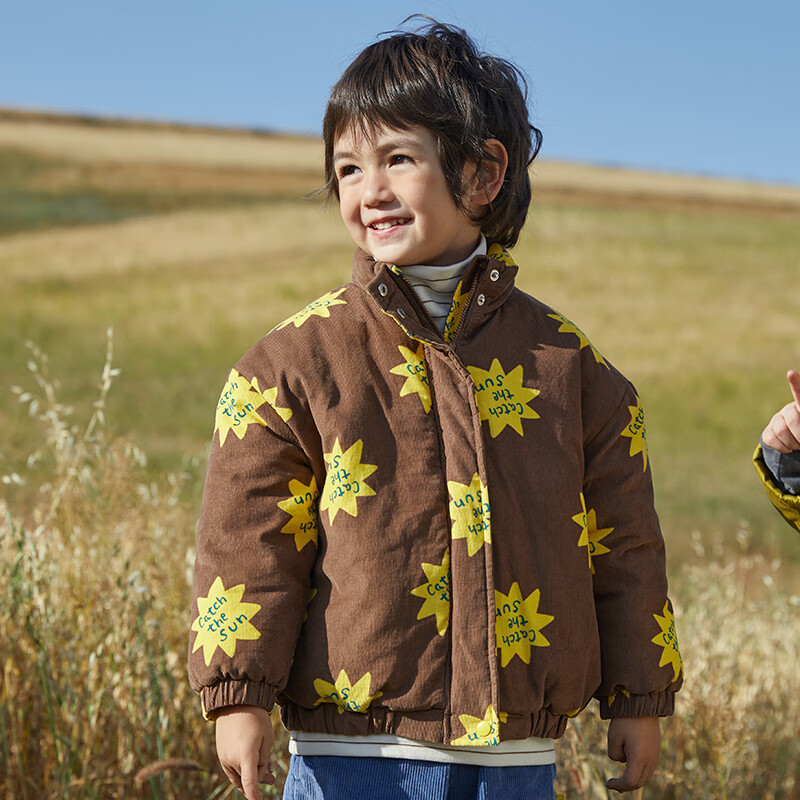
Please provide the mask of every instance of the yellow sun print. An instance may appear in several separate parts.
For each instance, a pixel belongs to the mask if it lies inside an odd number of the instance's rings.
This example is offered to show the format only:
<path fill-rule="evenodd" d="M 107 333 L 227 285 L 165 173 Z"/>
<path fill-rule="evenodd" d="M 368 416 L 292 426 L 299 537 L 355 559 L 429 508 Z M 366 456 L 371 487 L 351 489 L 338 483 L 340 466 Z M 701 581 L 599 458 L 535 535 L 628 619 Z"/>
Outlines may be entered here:
<path fill-rule="evenodd" d="M 462 294 L 462 282 L 459 282 L 454 294 L 443 331 L 443 338 L 445 342 L 450 343 L 452 342 L 462 317 L 470 296 L 470 292 Z"/>
<path fill-rule="evenodd" d="M 452 524 L 452 540 L 467 539 L 468 556 L 474 556 L 485 543 L 491 543 L 491 516 L 487 490 L 476 472 L 472 478 L 470 484 L 462 484 L 455 481 L 447 481 L 448 489 L 451 496 L 449 507 Z"/>
<path fill-rule="evenodd" d="M 446 548 L 441 565 L 425 563 L 421 565 L 428 581 L 412 590 L 411 594 L 423 598 L 424 602 L 417 615 L 418 620 L 435 615 L 437 630 L 440 636 L 444 636 L 449 623 L 451 594 L 450 579 L 450 549 Z"/>
<path fill-rule="evenodd" d="M 591 350 L 597 362 L 602 364 L 608 368 L 610 368 L 605 359 L 590 341 L 583 331 L 567 318 L 560 313 L 556 312 L 547 316 L 561 323 L 557 332 L 561 333 L 574 334 L 579 338 L 580 350 L 588 346 Z"/>
<path fill-rule="evenodd" d="M 666 601 L 662 612 L 663 616 L 652 614 L 662 631 L 650 641 L 663 648 L 659 666 L 672 665 L 674 673 L 673 681 L 677 680 L 683 668 L 676 633 L 674 615 Z"/>
<path fill-rule="evenodd" d="M 582 528 L 577 547 L 587 546 L 588 563 L 592 573 L 595 574 L 595 567 L 592 559 L 609 552 L 609 548 L 602 544 L 602 540 L 615 529 L 613 528 L 598 529 L 595 510 L 591 509 L 587 512 L 584 495 L 581 491 L 580 496 L 582 511 L 571 519 Z"/>
<path fill-rule="evenodd" d="M 517 266 L 510 254 L 498 243 L 494 243 L 488 247 L 487 253 L 488 256 L 509 266 Z"/>
<path fill-rule="evenodd" d="M 496 648 L 501 651 L 501 666 L 506 667 L 516 654 L 526 664 L 530 663 L 531 646 L 545 647 L 551 644 L 540 630 L 554 620 L 553 615 L 539 613 L 540 590 L 537 589 L 523 600 L 518 582 L 513 582 L 507 596 L 495 589 L 496 637 Z"/>
<path fill-rule="evenodd" d="M 262 392 L 262 395 L 270 406 L 281 418 L 285 422 L 291 418 L 293 412 L 288 408 L 280 407 L 276 404 L 277 394 L 277 387 L 273 387 Z M 253 385 L 258 391 L 258 385 L 257 378 L 254 377 L 253 381 Z"/>
<path fill-rule="evenodd" d="M 608 696 L 608 704 L 609 708 L 611 707 L 620 693 L 627 698 L 631 696 L 629 691 L 625 689 L 621 689 L 621 690 L 613 692 L 612 694 Z"/>
<path fill-rule="evenodd" d="M 332 703 L 337 705 L 339 715 L 346 710 L 354 712 L 366 712 L 372 701 L 382 696 L 382 692 L 377 692 L 373 695 L 369 695 L 371 675 L 368 671 L 353 685 L 343 668 L 339 674 L 334 684 L 318 678 L 314 682 L 314 687 L 320 698 L 314 702 L 315 706 L 325 703 Z"/>
<path fill-rule="evenodd" d="M 339 299 L 339 296 L 346 290 L 346 286 L 336 291 L 329 292 L 312 302 L 295 314 L 275 327 L 277 331 L 292 324 L 298 328 L 313 315 L 325 318 L 330 318 L 330 308 L 337 305 L 345 305 L 346 301 Z"/>
<path fill-rule="evenodd" d="M 320 504 L 320 510 L 327 510 L 331 524 L 340 509 L 355 518 L 358 512 L 357 499 L 376 495 L 374 491 L 365 481 L 377 468 L 375 465 L 361 463 L 363 440 L 359 439 L 347 450 L 343 452 L 337 436 L 331 452 L 324 454 L 327 468 L 327 473 Z"/>
<path fill-rule="evenodd" d="M 450 745 L 463 746 L 495 746 L 500 743 L 499 730 L 499 723 L 507 721 L 508 714 L 503 712 L 496 713 L 492 704 L 489 704 L 483 718 L 465 714 L 459 715 L 459 719 L 466 732 L 463 736 L 451 741 Z"/>
<path fill-rule="evenodd" d="M 400 392 L 401 397 L 411 394 L 418 394 L 426 414 L 431 410 L 431 394 L 426 364 L 424 357 L 424 348 L 421 342 L 415 352 L 401 344 L 398 348 L 406 362 L 392 368 L 390 372 L 405 378 L 405 382 Z"/>
<path fill-rule="evenodd" d="M 232 368 L 218 402 L 215 417 L 215 431 L 219 431 L 219 442 L 221 448 L 225 443 L 229 431 L 233 431 L 239 439 L 243 439 L 249 425 L 255 423 L 266 427 L 266 421 L 255 411 L 268 402 L 258 389 L 258 384 L 255 378 L 253 384 Z"/>
<path fill-rule="evenodd" d="M 629 451 L 629 455 L 633 457 L 639 453 L 642 453 L 643 463 L 643 472 L 647 467 L 647 461 L 648 457 L 647 453 L 646 430 L 644 414 L 641 402 L 637 395 L 637 406 L 627 406 L 631 416 L 631 420 L 621 435 L 631 439 Z"/>
<path fill-rule="evenodd" d="M 494 439 L 508 426 L 514 429 L 520 436 L 524 436 L 521 421 L 525 419 L 536 419 L 541 416 L 526 404 L 540 394 L 540 390 L 523 387 L 523 369 L 520 364 L 508 373 L 504 371 L 498 359 L 494 358 L 489 370 L 484 370 L 478 367 L 467 367 L 476 387 L 476 398 L 481 422 L 488 420 L 491 435 Z"/>
<path fill-rule="evenodd" d="M 289 480 L 288 488 L 293 496 L 277 503 L 278 507 L 290 515 L 291 519 L 282 527 L 281 532 L 294 535 L 296 547 L 298 552 L 302 550 L 304 546 L 310 542 L 317 544 L 318 529 L 317 501 L 319 494 L 316 479 L 313 475 L 308 486 L 297 480 Z"/>
<path fill-rule="evenodd" d="M 218 646 L 230 657 L 234 656 L 237 639 L 252 640 L 260 638 L 261 634 L 249 621 L 261 608 L 260 604 L 241 602 L 246 586 L 242 584 L 224 589 L 221 577 L 217 577 L 212 584 L 207 597 L 198 597 L 198 617 L 193 621 L 191 629 L 197 633 L 192 651 L 193 653 L 202 647 L 206 666 L 210 665 L 215 650 Z"/>

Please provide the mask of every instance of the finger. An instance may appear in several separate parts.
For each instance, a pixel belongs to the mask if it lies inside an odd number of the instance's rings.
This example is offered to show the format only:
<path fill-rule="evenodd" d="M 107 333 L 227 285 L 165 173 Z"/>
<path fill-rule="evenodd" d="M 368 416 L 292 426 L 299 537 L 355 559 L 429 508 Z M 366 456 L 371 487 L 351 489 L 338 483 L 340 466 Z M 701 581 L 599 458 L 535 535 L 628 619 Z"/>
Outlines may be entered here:
<path fill-rule="evenodd" d="M 618 778 L 613 778 L 606 782 L 607 787 L 619 792 L 625 792 L 634 790 L 645 784 L 643 780 L 645 763 L 642 761 L 633 757 L 627 762 L 624 774 Z"/>
<path fill-rule="evenodd" d="M 242 787 L 240 775 L 231 767 L 227 765 L 223 764 L 221 765 L 226 776 L 235 788 L 241 790 Z"/>
<path fill-rule="evenodd" d="M 788 404 L 781 412 L 789 433 L 793 440 L 793 445 L 800 445 L 800 408 L 793 404 Z M 796 446 L 792 449 L 798 449 Z"/>
<path fill-rule="evenodd" d="M 776 440 L 779 444 L 769 445 L 783 453 L 788 453 L 800 448 L 800 443 L 793 433 L 792 428 L 800 425 L 800 420 L 796 420 L 797 412 L 793 405 L 790 404 L 774 415 L 768 427 L 768 431 L 772 433 L 771 439 Z"/>
<path fill-rule="evenodd" d="M 247 758 L 242 765 L 242 791 L 248 800 L 261 800 L 260 790 L 258 788 L 258 781 L 257 764 L 255 758 Z"/>
<path fill-rule="evenodd" d="M 787 374 L 787 377 L 794 400 L 795 405 L 800 412 L 800 373 L 791 369 Z"/>
<path fill-rule="evenodd" d="M 271 770 L 271 764 L 270 760 L 271 752 L 271 747 L 266 738 L 262 740 L 261 748 L 259 752 L 258 779 L 260 783 L 266 783 L 270 785 L 274 785 L 276 780 Z"/>

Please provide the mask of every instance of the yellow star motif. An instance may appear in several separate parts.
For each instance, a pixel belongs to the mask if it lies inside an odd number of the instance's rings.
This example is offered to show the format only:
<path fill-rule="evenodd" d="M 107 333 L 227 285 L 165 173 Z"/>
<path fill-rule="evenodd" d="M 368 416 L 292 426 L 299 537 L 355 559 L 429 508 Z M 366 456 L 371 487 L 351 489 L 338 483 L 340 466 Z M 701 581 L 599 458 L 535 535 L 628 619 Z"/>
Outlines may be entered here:
<path fill-rule="evenodd" d="M 342 668 L 334 684 L 318 678 L 314 682 L 314 687 L 320 698 L 314 702 L 315 707 L 322 703 L 332 703 L 337 705 L 339 715 L 346 710 L 354 712 L 366 712 L 372 701 L 382 696 L 382 692 L 377 692 L 373 695 L 369 694 L 371 675 L 368 671 L 353 686 L 344 669 Z"/>
<path fill-rule="evenodd" d="M 392 368 L 390 372 L 405 378 L 405 382 L 400 392 L 401 397 L 410 394 L 418 394 L 426 414 L 431 410 L 431 395 L 426 364 L 424 358 L 424 348 L 421 342 L 415 352 L 401 344 L 398 348 L 406 362 Z"/>
<path fill-rule="evenodd" d="M 659 667 L 671 664 L 674 672 L 673 681 L 677 680 L 683 668 L 676 633 L 674 615 L 669 606 L 669 601 L 666 601 L 662 612 L 663 616 L 653 615 L 661 630 L 651 641 L 663 648 Z"/>
<path fill-rule="evenodd" d="M 567 318 L 557 312 L 552 314 L 548 314 L 549 317 L 561 323 L 557 332 L 562 333 L 573 334 L 578 337 L 580 345 L 579 350 L 587 346 L 591 349 L 596 361 L 610 368 L 606 360 L 590 341 L 583 331 Z"/>
<path fill-rule="evenodd" d="M 589 565 L 592 573 L 595 574 L 595 567 L 592 558 L 610 552 L 609 548 L 601 543 L 602 539 L 612 532 L 615 528 L 598 529 L 595 510 L 591 509 L 587 512 L 584 495 L 581 491 L 580 496 L 582 511 L 571 519 L 582 528 L 581 534 L 578 543 L 579 548 L 586 545 Z"/>
<path fill-rule="evenodd" d="M 631 416 L 631 421 L 621 435 L 631 439 L 629 453 L 632 458 L 641 451 L 643 459 L 643 472 L 647 467 L 647 461 L 648 457 L 647 453 L 646 430 L 644 414 L 641 402 L 637 395 L 637 406 L 627 406 Z"/>
<path fill-rule="evenodd" d="M 215 431 L 219 431 L 219 439 L 220 447 L 224 446 L 228 432 L 232 430 L 239 439 L 243 439 L 249 425 L 255 423 L 266 427 L 266 421 L 255 411 L 261 406 L 268 402 L 258 389 L 258 381 L 254 378 L 253 385 L 233 368 L 229 374 L 228 379 L 223 389 L 217 406 L 215 418 Z"/>
<path fill-rule="evenodd" d="M 555 618 L 551 615 L 539 613 L 540 590 L 536 590 L 523 600 L 519 585 L 514 581 L 507 596 L 495 589 L 496 629 L 496 646 L 501 652 L 502 659 L 501 666 L 505 667 L 516 654 L 526 664 L 530 664 L 530 651 L 532 646 L 545 647 L 551 644 L 540 630 L 546 626 Z"/>
<path fill-rule="evenodd" d="M 295 314 L 275 327 L 277 331 L 291 324 L 298 328 L 313 315 L 325 318 L 330 318 L 330 307 L 338 305 L 345 305 L 346 301 L 337 298 L 346 290 L 346 286 L 336 291 L 329 292 L 312 302 Z"/>
<path fill-rule="evenodd" d="M 521 419 L 537 419 L 540 415 L 526 404 L 540 394 L 539 390 L 523 387 L 523 369 L 520 364 L 507 374 L 496 357 L 487 371 L 477 367 L 467 367 L 476 387 L 476 398 L 481 422 L 489 420 L 491 437 L 495 438 L 507 426 L 512 427 L 519 435 L 524 436 Z"/>
<path fill-rule="evenodd" d="M 445 342 L 452 342 L 459 324 L 465 308 L 469 299 L 470 293 L 462 294 L 462 282 L 459 282 L 453 297 L 443 331 L 443 337 Z"/>
<path fill-rule="evenodd" d="M 417 587 L 410 592 L 414 595 L 423 598 L 424 602 L 417 615 L 418 620 L 434 615 L 436 619 L 437 630 L 440 636 L 444 636 L 449 623 L 450 609 L 450 551 L 449 546 L 445 551 L 441 565 L 425 563 L 421 565 L 428 581 Z"/>
<path fill-rule="evenodd" d="M 340 508 L 355 518 L 358 512 L 357 499 L 375 495 L 374 491 L 365 481 L 378 467 L 374 465 L 361 463 L 363 440 L 357 440 L 347 451 L 343 452 L 337 436 L 332 452 L 324 454 L 327 468 L 327 474 L 321 497 L 320 510 L 327 510 L 332 524 Z"/>
<path fill-rule="evenodd" d="M 494 243 L 488 247 L 487 253 L 488 256 L 509 266 L 517 266 L 510 254 L 498 243 Z"/>
<path fill-rule="evenodd" d="M 192 651 L 193 653 L 202 647 L 206 666 L 210 665 L 215 650 L 218 646 L 230 657 L 234 656 L 237 639 L 252 640 L 260 638 L 261 634 L 249 621 L 262 607 L 258 604 L 241 602 L 246 586 L 242 584 L 225 589 L 221 577 L 217 577 L 212 584 L 207 597 L 198 597 L 198 617 L 193 621 L 191 629 L 197 633 Z"/>
<path fill-rule="evenodd" d="M 609 708 L 612 706 L 618 695 L 621 691 L 621 694 L 628 698 L 631 696 L 629 691 L 625 689 L 621 689 L 620 692 L 615 691 L 612 694 L 608 696 L 608 704 Z"/>
<path fill-rule="evenodd" d="M 277 406 L 276 402 L 277 396 L 277 386 L 262 392 L 263 397 L 270 406 L 281 418 L 285 422 L 291 418 L 292 414 L 291 409 Z M 256 377 L 254 377 L 252 384 L 257 391 L 258 389 L 258 382 Z"/>
<path fill-rule="evenodd" d="M 502 712 L 496 713 L 492 704 L 489 704 L 483 718 L 473 716 L 466 714 L 459 715 L 459 719 L 466 732 L 463 736 L 451 741 L 450 745 L 463 746 L 495 746 L 500 743 L 499 734 L 499 723 L 507 721 L 507 713 Z"/>
<path fill-rule="evenodd" d="M 293 497 L 278 502 L 277 506 L 287 513 L 291 515 L 291 519 L 282 527 L 281 532 L 294 535 L 298 553 L 309 542 L 317 543 L 318 529 L 317 500 L 319 496 L 319 491 L 317 487 L 316 478 L 312 476 L 310 483 L 306 485 L 298 480 L 289 480 L 288 488 Z"/>
<path fill-rule="evenodd" d="M 452 524 L 452 540 L 465 538 L 467 540 L 468 556 L 472 556 L 479 551 L 485 542 L 491 543 L 491 516 L 487 489 L 480 479 L 477 472 L 472 477 L 470 484 L 462 484 L 455 481 L 447 481 L 448 489 L 451 496 L 449 507 Z"/>

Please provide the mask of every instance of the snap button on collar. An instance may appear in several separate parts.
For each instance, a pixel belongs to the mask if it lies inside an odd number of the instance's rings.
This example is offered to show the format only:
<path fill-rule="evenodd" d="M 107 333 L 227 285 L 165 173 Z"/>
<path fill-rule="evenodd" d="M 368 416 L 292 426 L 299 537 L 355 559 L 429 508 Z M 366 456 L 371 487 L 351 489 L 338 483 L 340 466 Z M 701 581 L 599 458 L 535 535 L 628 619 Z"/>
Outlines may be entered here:
<path fill-rule="evenodd" d="M 386 297 L 388 293 L 388 288 L 385 283 L 381 283 L 378 287 L 378 291 L 379 293 L 382 297 Z"/>
<path fill-rule="evenodd" d="M 480 294 L 477 298 L 477 303 L 479 306 L 483 306 L 485 302 L 486 299 L 484 294 Z"/>
<path fill-rule="evenodd" d="M 489 276 L 492 281 L 497 281 L 499 278 L 500 274 L 498 270 L 496 269 L 492 269 Z"/>
<path fill-rule="evenodd" d="M 406 314 L 402 308 L 397 308 L 397 313 L 400 318 L 404 319 L 406 318 Z"/>

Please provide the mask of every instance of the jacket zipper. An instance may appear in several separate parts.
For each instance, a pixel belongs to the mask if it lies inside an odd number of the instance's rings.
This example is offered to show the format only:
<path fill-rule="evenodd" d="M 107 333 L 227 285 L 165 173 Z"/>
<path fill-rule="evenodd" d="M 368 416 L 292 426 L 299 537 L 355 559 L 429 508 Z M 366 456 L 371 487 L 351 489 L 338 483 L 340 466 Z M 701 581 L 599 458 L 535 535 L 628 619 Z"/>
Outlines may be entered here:
<path fill-rule="evenodd" d="M 454 351 L 465 321 L 473 303 L 476 289 L 485 270 L 485 267 L 479 267 L 476 271 L 470 288 L 467 293 L 469 298 L 459 320 L 450 343 Z"/>
<path fill-rule="evenodd" d="M 467 293 L 469 297 L 467 304 L 462 313 L 450 344 L 454 348 L 456 342 L 466 317 L 471 307 L 473 300 L 473 289 L 476 288 L 482 275 L 486 267 L 480 267 L 475 274 L 470 288 Z M 401 273 L 399 276 L 407 286 L 417 300 L 420 308 L 425 318 L 431 323 L 431 327 L 443 337 L 443 331 L 440 331 L 438 326 L 428 311 L 419 294 L 409 280 Z"/>

